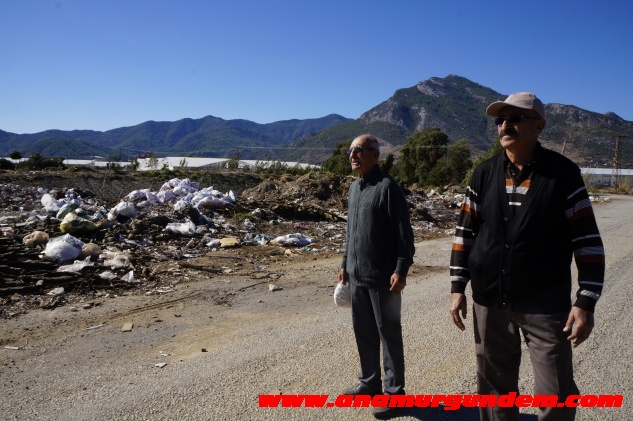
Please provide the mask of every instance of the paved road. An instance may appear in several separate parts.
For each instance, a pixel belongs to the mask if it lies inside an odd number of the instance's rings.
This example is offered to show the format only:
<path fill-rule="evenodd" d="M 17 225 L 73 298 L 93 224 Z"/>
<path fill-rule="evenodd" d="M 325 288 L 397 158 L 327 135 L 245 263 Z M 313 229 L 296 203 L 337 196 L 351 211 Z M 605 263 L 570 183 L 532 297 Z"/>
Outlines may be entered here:
<path fill-rule="evenodd" d="M 40 335 L 21 350 L 0 349 L 0 381 L 4 395 L 0 402 L 0 419 L 7 420 L 352 420 L 373 419 L 368 408 L 258 408 L 258 395 L 273 393 L 328 394 L 334 396 L 355 383 L 358 366 L 349 310 L 335 308 L 331 297 L 338 259 L 305 264 L 296 270 L 299 282 L 271 294 L 264 284 L 245 289 L 233 296 L 230 308 L 214 304 L 202 288 L 190 294 L 188 299 L 161 306 L 125 312 L 115 322 L 96 330 L 70 330 L 62 336 Z M 630 300 L 632 296 L 633 197 L 614 196 L 611 202 L 596 205 L 596 211 L 607 254 L 607 284 L 596 313 L 596 327 L 590 339 L 574 351 L 577 383 L 584 394 L 624 394 L 624 407 L 617 409 L 578 409 L 578 420 L 628 420 L 633 416 L 632 395 L 633 355 L 630 336 L 633 328 Z M 408 394 L 459 394 L 475 392 L 473 339 L 470 313 L 464 334 L 453 326 L 448 314 L 448 260 L 451 238 L 418 243 L 414 267 L 404 294 L 403 314 Z M 423 408 L 406 410 L 400 420 L 477 420 L 479 415 L 472 408 L 454 411 Z M 528 357 L 523 360 L 521 371 L 521 393 L 531 393 L 532 374 Z M 121 322 L 146 315 L 131 333 L 120 332 Z M 67 314 L 62 311 L 44 313 L 45 323 L 63 322 Z M 0 329 L 15 334 L 15 327 L 9 319 Z M 534 411 L 526 411 L 523 420 L 535 420 Z M 168 363 L 164 368 L 154 367 L 159 361 Z"/>

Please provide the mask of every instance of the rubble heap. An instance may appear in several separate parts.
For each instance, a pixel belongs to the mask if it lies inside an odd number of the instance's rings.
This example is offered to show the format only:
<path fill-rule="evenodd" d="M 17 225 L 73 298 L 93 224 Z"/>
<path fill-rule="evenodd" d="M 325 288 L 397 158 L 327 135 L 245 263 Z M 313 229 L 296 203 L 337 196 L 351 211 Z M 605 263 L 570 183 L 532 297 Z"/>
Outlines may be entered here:
<path fill-rule="evenodd" d="M 268 258 L 301 258 L 306 254 L 323 257 L 341 253 L 344 247 L 348 188 L 354 178 L 314 172 L 299 177 L 287 175 L 268 179 L 238 195 L 231 191 L 224 193 L 187 179 L 166 179 L 159 189 L 135 189 L 116 200 L 105 201 L 89 190 L 69 187 L 47 188 L 6 183 L 0 186 L 0 316 L 10 317 L 34 307 L 51 308 L 66 303 L 73 297 L 128 293 L 151 294 L 169 291 L 181 280 L 175 275 L 183 268 L 193 268 L 211 274 L 242 274 L 249 271 L 251 276 L 267 276 L 261 262 Z M 417 241 L 451 234 L 460 202 L 460 195 L 442 195 L 415 190 L 406 192 Z M 195 258 L 202 256 L 218 257 L 218 265 L 197 264 Z M 232 259 L 241 263 L 233 265 L 227 264 Z"/>

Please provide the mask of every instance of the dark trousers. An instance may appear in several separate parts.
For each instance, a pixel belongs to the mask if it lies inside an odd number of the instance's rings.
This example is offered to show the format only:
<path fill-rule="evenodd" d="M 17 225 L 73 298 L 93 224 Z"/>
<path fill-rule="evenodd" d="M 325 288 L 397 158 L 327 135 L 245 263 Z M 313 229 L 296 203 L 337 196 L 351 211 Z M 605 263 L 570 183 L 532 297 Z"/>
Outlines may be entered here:
<path fill-rule="evenodd" d="M 392 293 L 386 288 L 371 288 L 356 286 L 351 282 L 352 308 L 353 325 L 361 366 L 359 382 L 376 391 L 383 391 L 381 381 L 380 348 L 382 342 L 384 373 L 384 393 L 393 394 L 403 394 L 405 385 L 404 376 L 404 354 L 401 321 L 401 292 Z"/>
<path fill-rule="evenodd" d="M 558 395 L 558 402 L 564 402 L 567 396 L 580 393 L 573 379 L 572 352 L 571 343 L 565 339 L 569 334 L 563 331 L 569 313 L 547 314 L 523 314 L 501 309 L 488 308 L 475 303 L 473 306 L 475 342 L 477 361 L 477 373 L 478 393 L 500 395 L 518 391 L 519 368 L 521 359 L 521 331 L 527 344 L 534 373 L 534 395 Z M 480 409 L 481 420 L 519 420 L 519 409 L 514 406 L 509 408 L 492 407 Z M 554 420 L 559 421 L 574 420 L 576 412 L 575 408 L 544 408 L 539 411 L 539 421 Z"/>

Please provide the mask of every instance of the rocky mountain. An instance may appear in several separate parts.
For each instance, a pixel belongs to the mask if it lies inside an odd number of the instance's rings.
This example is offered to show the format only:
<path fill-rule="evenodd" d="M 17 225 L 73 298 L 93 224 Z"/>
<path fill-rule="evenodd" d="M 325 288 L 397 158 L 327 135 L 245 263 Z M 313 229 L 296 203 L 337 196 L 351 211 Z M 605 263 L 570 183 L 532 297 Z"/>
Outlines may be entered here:
<path fill-rule="evenodd" d="M 431 78 L 412 87 L 397 90 L 392 97 L 366 112 L 358 120 L 352 120 L 333 126 L 318 133 L 306 135 L 292 142 L 297 154 L 305 147 L 305 152 L 296 158 L 308 157 L 313 160 L 326 159 L 318 153 L 318 147 L 330 151 L 337 143 L 350 141 L 360 133 L 370 132 L 383 139 L 387 150 L 396 150 L 406 142 L 406 138 L 416 132 L 431 127 L 438 127 L 447 134 L 451 142 L 467 138 L 474 155 L 486 150 L 495 138 L 497 131 L 492 118 L 485 115 L 486 107 L 492 102 L 505 99 L 509 93 L 502 94 L 459 76 L 450 75 L 444 78 Z M 633 122 L 624 120 L 613 113 L 601 114 L 584 110 L 574 106 L 558 104 L 546 104 L 547 127 L 539 139 L 547 147 L 564 153 L 579 164 L 586 166 L 603 167 L 612 165 L 617 135 L 627 136 L 622 140 L 621 159 L 623 166 L 633 167 Z M 632 142 L 629 147 L 626 143 L 627 139 Z"/>
<path fill-rule="evenodd" d="M 349 142 L 359 134 L 370 132 L 382 139 L 385 151 L 396 153 L 410 135 L 430 127 L 438 127 L 447 134 L 451 142 L 467 139 L 475 155 L 488 148 L 497 135 L 493 120 L 485 115 L 486 106 L 495 100 L 503 100 L 509 93 L 502 94 L 457 75 L 450 75 L 444 78 L 431 78 L 414 86 L 397 90 L 392 96 L 353 120 L 334 114 L 316 119 L 283 121 L 267 124 L 259 124 L 244 120 L 225 120 L 211 116 L 200 119 L 184 119 L 174 122 L 159 122 L 149 121 L 135 126 L 120 128 L 104 132 L 51 130 L 35 134 L 18 135 L 0 131 L 0 155 L 7 155 L 16 149 L 26 156 L 33 152 L 39 152 L 49 156 L 80 158 L 76 154 L 105 156 L 124 159 L 140 151 L 152 152 L 158 156 L 174 155 L 220 157 L 238 157 L 242 159 L 266 159 L 307 162 L 320 164 L 328 158 L 338 143 Z M 587 111 L 574 106 L 550 103 L 546 105 L 547 126 L 540 139 L 546 147 L 564 153 L 580 165 L 598 167 L 612 167 L 616 138 L 621 135 L 621 166 L 633 168 L 633 122 L 625 120 L 610 112 L 603 114 Z"/>

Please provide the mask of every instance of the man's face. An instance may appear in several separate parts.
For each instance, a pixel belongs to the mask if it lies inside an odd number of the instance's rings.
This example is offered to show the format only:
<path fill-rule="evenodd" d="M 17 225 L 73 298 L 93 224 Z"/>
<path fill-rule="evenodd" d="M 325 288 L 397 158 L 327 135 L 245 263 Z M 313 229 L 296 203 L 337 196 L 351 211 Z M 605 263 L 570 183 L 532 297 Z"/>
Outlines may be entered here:
<path fill-rule="evenodd" d="M 379 152 L 375 149 L 371 148 L 371 144 L 366 138 L 358 137 L 352 143 L 350 147 L 349 160 L 352 170 L 358 173 L 362 177 L 370 171 L 378 162 Z"/>
<path fill-rule="evenodd" d="M 497 125 L 500 142 L 503 148 L 512 151 L 527 151 L 534 147 L 538 139 L 538 136 L 545 126 L 545 120 L 541 118 L 535 111 L 522 109 L 511 107 L 506 107 L 501 110 L 499 114 L 504 121 Z M 520 118 L 515 116 L 522 116 Z M 519 121 L 512 121 L 514 119 Z"/>

